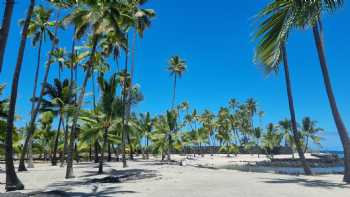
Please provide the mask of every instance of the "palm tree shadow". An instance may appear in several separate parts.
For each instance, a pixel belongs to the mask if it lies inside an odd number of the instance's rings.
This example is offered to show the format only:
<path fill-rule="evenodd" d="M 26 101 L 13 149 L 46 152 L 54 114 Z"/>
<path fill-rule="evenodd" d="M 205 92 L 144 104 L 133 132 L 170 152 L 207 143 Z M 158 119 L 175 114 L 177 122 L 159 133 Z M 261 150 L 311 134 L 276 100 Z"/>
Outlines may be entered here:
<path fill-rule="evenodd" d="M 273 184 L 298 184 L 307 187 L 313 187 L 317 188 L 317 187 L 321 188 L 332 189 L 338 188 L 345 189 L 350 189 L 350 185 L 345 183 L 340 183 L 324 180 L 312 180 L 304 178 L 294 177 L 292 178 L 284 178 L 270 179 L 266 179 L 263 181 L 264 183 Z"/>
<path fill-rule="evenodd" d="M 106 187 L 102 189 L 104 190 L 98 191 L 97 190 L 97 186 L 95 186 L 95 189 L 91 192 L 75 192 L 58 190 L 54 190 L 47 192 L 34 192 L 29 194 L 28 196 L 39 197 L 78 197 L 76 196 L 83 197 L 102 197 L 115 196 L 116 192 L 118 194 L 129 194 L 136 193 L 135 191 L 123 190 L 119 190 L 119 187 Z"/>
<path fill-rule="evenodd" d="M 96 171 L 88 171 L 88 174 L 80 177 L 83 180 L 71 181 L 63 181 L 54 183 L 50 185 L 45 189 L 51 191 L 44 193 L 40 191 L 33 193 L 33 196 L 37 195 L 39 196 L 42 194 L 49 194 L 45 196 L 50 196 L 54 197 L 59 196 L 88 196 L 86 197 L 95 196 L 109 196 L 110 194 L 133 193 L 137 193 L 134 191 L 124 191 L 119 189 L 121 188 L 117 186 L 117 184 L 128 181 L 132 181 L 153 178 L 158 176 L 157 172 L 152 170 L 137 169 L 117 170 L 111 169 L 106 173 L 102 175 L 97 176 Z M 72 190 L 81 187 L 85 187 L 90 191 L 85 193 L 83 192 L 72 192 Z M 99 192 L 99 184 L 109 184 L 112 186 L 105 187 Z"/>

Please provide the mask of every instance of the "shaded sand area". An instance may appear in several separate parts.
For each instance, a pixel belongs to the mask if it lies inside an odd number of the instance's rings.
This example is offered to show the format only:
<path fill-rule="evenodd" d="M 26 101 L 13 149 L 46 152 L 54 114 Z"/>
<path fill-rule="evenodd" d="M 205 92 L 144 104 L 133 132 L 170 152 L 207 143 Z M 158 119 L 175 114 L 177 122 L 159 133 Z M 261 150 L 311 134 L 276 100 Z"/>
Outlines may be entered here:
<path fill-rule="evenodd" d="M 342 176 L 333 174 L 329 175 L 308 176 L 281 175 L 283 174 L 268 173 L 246 172 L 238 170 L 226 169 L 221 169 L 221 167 L 238 163 L 242 164 L 259 160 L 267 160 L 263 155 L 259 158 L 255 155 L 241 155 L 229 158 L 224 155 L 219 155 L 211 156 L 207 155 L 203 157 L 190 158 L 175 156 L 173 158 L 178 161 L 183 160 L 183 166 L 172 164 L 165 164 L 160 162 L 157 157 L 146 161 L 139 159 L 135 161 L 128 161 L 129 168 L 122 169 L 121 163 L 111 162 L 105 164 L 105 175 L 96 175 L 98 165 L 90 163 L 81 163 L 75 165 L 75 172 L 76 178 L 68 180 L 64 180 L 65 168 L 53 167 L 48 163 L 36 164 L 35 168 L 28 172 L 22 172 L 17 174 L 25 185 L 27 189 L 21 192 L 35 196 L 68 196 L 115 196 L 138 197 L 144 196 L 161 197 L 233 197 L 253 197 L 257 196 L 264 197 L 299 197 L 303 196 L 314 197 L 326 196 L 339 197 L 344 197 L 350 195 L 350 186 L 346 185 L 341 182 Z M 0 186 L 0 192 L 4 192 L 4 184 L 5 180 L 4 165 L 1 163 Z M 0 194 L 0 196 L 15 196 L 14 192 L 6 194 Z"/>

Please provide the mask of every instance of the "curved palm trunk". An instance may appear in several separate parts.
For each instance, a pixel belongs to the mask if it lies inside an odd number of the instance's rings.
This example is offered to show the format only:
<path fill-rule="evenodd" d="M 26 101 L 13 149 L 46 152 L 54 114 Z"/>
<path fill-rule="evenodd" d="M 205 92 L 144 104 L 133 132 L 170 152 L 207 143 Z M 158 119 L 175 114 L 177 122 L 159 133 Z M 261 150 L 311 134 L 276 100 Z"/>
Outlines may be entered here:
<path fill-rule="evenodd" d="M 68 151 L 67 159 L 66 178 L 74 178 L 73 167 L 73 163 L 74 143 L 76 135 L 77 123 L 79 116 L 79 112 L 83 103 L 85 93 L 87 84 L 89 79 L 91 76 L 93 68 L 93 58 L 95 54 L 97 45 L 97 38 L 98 37 L 94 36 L 93 41 L 93 47 L 91 52 L 87 70 L 85 75 L 79 97 L 76 104 L 76 108 L 73 116 L 72 123 L 72 130 L 70 136 Z"/>
<path fill-rule="evenodd" d="M 31 118 L 29 124 L 28 131 L 24 145 L 21 153 L 19 167 L 18 171 L 27 171 L 24 161 L 25 159 L 25 154 L 27 153 L 29 141 L 33 134 L 35 130 L 35 122 L 41 105 L 42 99 L 44 95 L 45 90 L 45 86 L 48 80 L 49 72 L 51 67 L 52 53 L 50 53 L 56 49 L 57 43 L 55 40 L 52 45 L 52 47 L 48 55 L 48 60 L 46 64 L 46 68 L 45 70 L 44 77 L 40 93 L 39 98 L 36 105 L 34 109 L 31 113 Z M 55 37 L 57 36 L 58 28 L 58 24 L 60 12 L 58 11 L 56 19 L 55 30 L 55 34 L 54 32 Z"/>
<path fill-rule="evenodd" d="M 56 157 L 57 153 L 58 143 L 61 127 L 62 123 L 63 119 L 62 121 L 62 116 L 60 116 L 59 121 L 57 132 L 55 138 L 54 146 L 53 150 L 52 159 L 51 163 L 52 161 L 52 166 L 56 166 L 57 164 L 57 159 Z"/>
<path fill-rule="evenodd" d="M 6 175 L 6 184 L 5 188 L 7 191 L 20 190 L 24 189 L 24 186 L 18 178 L 15 171 L 14 167 L 13 158 L 13 138 L 12 138 L 14 126 L 14 120 L 15 112 L 17 97 L 18 90 L 18 86 L 20 75 L 23 59 L 26 43 L 29 25 L 30 21 L 33 11 L 35 3 L 35 0 L 31 0 L 28 11 L 23 28 L 21 38 L 20 44 L 18 52 L 17 61 L 13 78 L 11 92 L 8 117 L 7 120 L 7 131 L 5 141 L 5 153 Z"/>
<path fill-rule="evenodd" d="M 12 13 L 13 15 L 14 0 L 6 0 L 6 5 L 3 18 L 2 25 L 0 29 L 0 72 L 2 71 L 3 63 L 5 52 L 6 47 L 8 38 L 8 34 L 10 29 L 11 23 Z"/>
<path fill-rule="evenodd" d="M 337 129 L 339 135 L 343 146 L 344 152 L 344 176 L 343 178 L 344 182 L 350 183 L 350 141 L 348 133 L 340 114 L 339 110 L 338 109 L 331 82 L 329 74 L 327 62 L 326 61 L 324 45 L 322 35 L 320 32 L 319 26 L 316 24 L 313 28 L 313 32 L 319 58 L 321 68 L 323 76 L 324 83 L 326 90 L 332 113 Z M 321 21 L 320 24 L 321 26 Z"/>
<path fill-rule="evenodd" d="M 286 49 L 284 43 L 281 47 L 281 52 L 282 50 L 284 69 L 285 73 L 285 77 L 287 89 L 288 98 L 290 114 L 291 116 L 291 123 L 294 141 L 295 141 L 296 147 L 298 154 L 306 175 L 311 175 L 312 173 L 310 168 L 305 158 L 305 156 L 301 146 L 299 133 L 297 129 L 297 125 L 295 111 L 293 98 L 292 91 L 290 76 L 289 71 L 288 59 Z"/>

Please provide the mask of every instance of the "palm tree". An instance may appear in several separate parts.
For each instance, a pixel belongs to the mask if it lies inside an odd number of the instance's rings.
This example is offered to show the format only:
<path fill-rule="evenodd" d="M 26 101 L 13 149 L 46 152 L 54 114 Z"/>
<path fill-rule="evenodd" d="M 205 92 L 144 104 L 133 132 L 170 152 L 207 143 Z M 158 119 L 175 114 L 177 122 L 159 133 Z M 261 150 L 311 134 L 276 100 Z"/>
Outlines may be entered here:
<path fill-rule="evenodd" d="M 2 22 L 2 25 L 0 29 L 0 73 L 1 73 L 3 65 L 3 61 L 6 47 L 8 38 L 8 34 L 10 29 L 11 23 L 12 13 L 13 15 L 14 0 L 6 0 L 6 5 Z"/>
<path fill-rule="evenodd" d="M 291 123 L 294 140 L 298 154 L 304 169 L 305 174 L 310 175 L 312 174 L 311 170 L 305 158 L 305 156 L 301 146 L 300 139 L 301 139 L 297 129 L 297 125 L 292 91 L 288 60 L 285 44 L 289 33 L 295 22 L 295 15 L 294 10 L 291 8 L 292 0 L 280 1 L 277 0 L 271 3 L 262 10 L 257 16 L 263 20 L 260 24 L 259 28 L 255 34 L 255 38 L 259 40 L 256 50 L 256 62 L 263 65 L 267 73 L 276 72 L 279 70 L 279 65 L 283 62 L 289 106 L 289 108 L 291 119 Z"/>
<path fill-rule="evenodd" d="M 49 100 L 43 98 L 42 103 L 42 107 L 41 107 L 43 111 L 50 111 L 54 114 L 59 117 L 59 119 L 57 131 L 54 142 L 52 157 L 51 161 L 53 166 L 57 165 L 57 161 L 56 157 L 61 127 L 62 125 L 64 130 L 64 115 L 68 108 L 74 104 L 74 89 L 70 88 L 75 86 L 70 83 L 74 83 L 66 79 L 62 81 L 58 79 L 54 79 L 54 84 L 46 84 L 45 87 L 45 91 L 44 95 L 48 97 Z"/>
<path fill-rule="evenodd" d="M 125 10 L 127 15 L 131 17 L 125 17 L 123 21 L 125 28 L 134 27 L 134 33 L 132 50 L 132 54 L 130 74 L 130 78 L 129 87 L 133 87 L 133 81 L 135 66 L 135 50 L 136 46 L 137 32 L 142 39 L 145 29 L 151 25 L 151 18 L 155 16 L 155 12 L 150 9 L 146 9 L 140 8 L 149 0 L 131 0 L 127 5 Z M 130 143 L 129 137 L 130 138 L 129 133 L 126 133 L 129 118 L 131 111 L 131 96 L 130 94 L 131 88 L 127 88 L 129 89 L 124 89 L 126 95 L 124 100 L 125 108 L 124 112 L 125 112 L 124 124 L 123 129 L 127 136 L 129 143 Z M 125 70 L 127 73 L 128 60 L 128 56 L 129 50 L 126 46 L 126 59 Z M 130 155 L 132 158 L 132 150 Z M 122 86 L 125 88 L 128 86 Z M 125 44 L 128 46 L 128 43 Z M 130 144 L 130 148 L 132 145 Z"/>
<path fill-rule="evenodd" d="M 150 114 L 149 112 L 148 112 L 144 114 L 140 114 L 140 116 L 138 122 L 138 128 L 140 133 L 142 133 L 145 138 L 146 142 L 145 143 L 145 152 L 143 148 L 142 150 L 144 154 L 144 151 L 146 155 L 145 158 L 148 159 L 149 159 L 149 141 L 153 128 L 154 124 Z"/>
<path fill-rule="evenodd" d="M 92 39 L 92 46 L 90 54 L 90 59 L 88 60 L 85 75 L 79 97 L 77 101 L 75 113 L 73 114 L 72 121 L 72 129 L 69 144 L 68 154 L 67 161 L 67 165 L 66 178 L 74 178 L 73 169 L 73 158 L 74 140 L 76 135 L 77 123 L 80 109 L 83 103 L 87 83 L 92 74 L 93 68 L 94 59 L 98 44 L 100 36 L 104 33 L 113 31 L 119 35 L 123 35 L 123 34 L 119 25 L 120 15 L 120 8 L 125 4 L 119 1 L 111 2 L 104 2 L 84 1 L 82 6 L 81 5 L 69 15 L 66 19 L 66 23 L 70 24 L 74 24 L 76 28 L 76 32 L 75 36 L 79 39 L 86 33 L 86 30 L 91 30 Z"/>
<path fill-rule="evenodd" d="M 104 80 L 103 75 L 99 76 L 98 80 L 100 88 L 102 92 L 101 103 L 101 111 L 103 112 L 104 116 L 102 122 L 103 120 L 103 131 L 104 129 L 103 138 L 103 143 L 101 151 L 101 155 L 99 165 L 99 169 L 98 173 L 101 174 L 103 173 L 104 151 L 105 153 L 108 141 L 108 136 L 109 130 L 112 125 L 114 119 L 118 116 L 120 116 L 120 104 L 120 99 L 116 96 L 116 92 L 118 83 L 116 76 L 116 74 L 114 74 L 108 81 Z"/>
<path fill-rule="evenodd" d="M 17 61 L 13 78 L 11 92 L 8 117 L 7 120 L 7 133 L 5 141 L 6 147 L 5 159 L 6 167 L 6 185 L 5 187 L 7 191 L 20 190 L 24 189 L 24 186 L 18 178 L 15 171 L 13 161 L 12 133 L 14 129 L 14 120 L 18 88 L 20 75 L 23 59 L 26 43 L 28 32 L 30 22 L 33 12 L 35 4 L 35 0 L 31 0 L 29 6 L 26 18 L 23 26 L 20 44 L 18 52 Z"/>
<path fill-rule="evenodd" d="M 343 5 L 344 1 L 342 0 L 320 0 L 314 1 L 298 0 L 299 4 L 298 10 L 302 11 L 301 12 L 299 20 L 300 26 L 304 27 L 307 26 L 311 26 L 313 33 L 316 47 L 323 76 L 324 83 L 326 91 L 332 112 L 333 117 L 343 146 L 344 154 L 344 163 L 345 165 L 343 181 L 349 183 L 350 183 L 350 139 L 345 125 L 340 114 L 334 94 L 327 64 L 325 50 L 325 46 L 323 38 L 322 15 L 322 11 L 328 11 L 332 12 Z"/>
<path fill-rule="evenodd" d="M 273 157 L 273 153 L 274 149 L 280 145 L 282 138 L 282 134 L 279 133 L 277 128 L 274 124 L 270 123 L 267 127 L 267 132 L 264 134 L 262 142 L 265 149 L 270 156 Z"/>
<path fill-rule="evenodd" d="M 305 140 L 305 147 L 304 151 L 305 153 L 308 149 L 309 143 L 309 139 L 311 139 L 312 140 L 314 144 L 316 144 L 320 145 L 321 138 L 319 137 L 318 133 L 323 131 L 323 129 L 316 126 L 317 125 L 317 121 L 312 120 L 310 117 L 304 117 L 302 121 L 302 131 L 303 135 L 306 139 Z"/>
<path fill-rule="evenodd" d="M 60 11 L 58 10 L 57 12 L 55 24 L 52 45 L 48 55 L 48 59 L 45 66 L 45 70 L 42 85 L 38 99 L 34 108 L 31 112 L 31 116 L 30 120 L 28 124 L 28 129 L 26 138 L 23 147 L 20 157 L 20 161 L 18 169 L 20 171 L 27 171 L 24 161 L 25 160 L 25 156 L 28 150 L 28 146 L 33 134 L 35 130 L 35 125 L 36 119 L 40 109 L 41 104 L 45 89 L 45 84 L 47 83 L 52 62 L 53 51 L 55 50 L 58 43 L 57 35 L 59 26 L 60 26 L 59 15 L 60 17 Z"/>
<path fill-rule="evenodd" d="M 41 5 L 34 8 L 33 15 L 29 25 L 28 36 L 29 34 L 32 38 L 33 47 L 34 46 L 38 45 L 38 50 L 37 65 L 35 70 L 34 81 L 34 85 L 33 89 L 32 98 L 36 98 L 37 86 L 41 61 L 41 53 L 43 41 L 45 41 L 47 36 L 49 37 L 52 42 L 55 38 L 53 37 L 55 37 L 53 33 L 50 29 L 50 27 L 54 26 L 54 22 L 49 22 L 49 20 L 51 16 L 52 10 L 47 10 L 42 6 Z M 33 168 L 32 147 L 32 139 L 31 137 L 28 146 L 28 168 Z M 36 100 L 32 99 L 32 106 L 31 110 L 32 114 L 35 109 L 35 101 Z M 24 21 L 21 21 L 22 25 Z"/>
<path fill-rule="evenodd" d="M 183 60 L 178 56 L 174 56 L 170 58 L 170 59 L 168 67 L 168 71 L 170 72 L 170 75 L 174 76 L 173 87 L 173 96 L 172 100 L 171 109 L 173 110 L 175 105 L 177 78 L 182 76 L 183 74 L 186 70 L 186 62 Z M 169 147 L 167 155 L 169 162 L 170 160 L 171 148 L 171 133 L 175 131 L 170 130 L 172 131 L 169 131 L 168 139 Z M 176 126 L 173 128 L 176 129 Z"/>

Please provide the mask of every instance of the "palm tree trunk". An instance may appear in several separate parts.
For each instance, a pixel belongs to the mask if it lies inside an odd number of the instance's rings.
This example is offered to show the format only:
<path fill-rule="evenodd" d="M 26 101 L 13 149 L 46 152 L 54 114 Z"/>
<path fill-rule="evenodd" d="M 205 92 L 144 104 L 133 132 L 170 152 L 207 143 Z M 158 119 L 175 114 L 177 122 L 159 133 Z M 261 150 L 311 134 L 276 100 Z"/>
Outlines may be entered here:
<path fill-rule="evenodd" d="M 168 143 L 167 158 L 168 161 L 171 161 L 171 151 L 172 139 L 171 135 L 173 131 L 169 131 L 168 138 Z M 173 89 L 173 93 L 172 104 L 171 109 L 173 110 L 175 106 L 176 90 L 177 75 L 175 73 L 174 75 Z"/>
<path fill-rule="evenodd" d="M 286 49 L 284 44 L 282 44 L 281 49 L 283 58 L 284 70 L 288 97 L 289 107 L 291 118 L 291 124 L 292 128 L 293 136 L 296 146 L 298 154 L 306 175 L 310 175 L 313 173 L 312 172 L 305 158 L 305 156 L 301 146 L 299 133 L 297 129 L 297 125 L 295 112 L 294 103 L 292 92 L 291 82 L 290 78 L 288 60 Z"/>
<path fill-rule="evenodd" d="M 87 70 L 83 82 L 79 97 L 76 104 L 76 109 L 73 116 L 72 123 L 72 132 L 71 130 L 69 145 L 67 159 L 66 178 L 74 178 L 73 167 L 73 161 L 74 143 L 76 135 L 77 123 L 79 116 L 79 112 L 83 103 L 86 88 L 87 84 L 88 81 L 91 76 L 93 69 L 93 58 L 95 54 L 98 41 L 96 36 L 94 36 L 93 41 L 93 47 L 91 52 Z"/>
<path fill-rule="evenodd" d="M 66 155 L 67 151 L 68 140 L 68 136 L 69 130 L 68 132 L 69 126 L 69 118 L 67 115 L 66 120 L 66 124 L 64 125 L 66 125 L 64 129 L 64 144 L 63 151 L 60 158 L 60 163 L 61 161 L 60 167 L 63 167 L 64 165 Z"/>
<path fill-rule="evenodd" d="M 42 35 L 39 42 L 38 51 L 37 64 L 35 73 L 34 84 L 32 95 L 32 106 L 31 110 L 32 112 L 35 108 L 35 99 L 33 98 L 36 98 L 37 86 L 39 74 L 41 59 L 41 52 L 43 39 Z M 28 151 L 28 168 L 34 168 L 33 161 L 32 144 L 33 137 L 32 136 L 29 140 Z"/>
<path fill-rule="evenodd" d="M 6 175 L 6 184 L 5 188 L 7 191 L 20 190 L 24 189 L 24 186 L 18 178 L 15 171 L 14 167 L 13 158 L 13 139 L 12 135 L 14 127 L 14 120 L 15 112 L 17 97 L 18 90 L 18 86 L 20 75 L 23 59 L 26 43 L 29 25 L 30 21 L 33 11 L 35 3 L 35 0 L 31 0 L 28 11 L 23 28 L 21 38 L 20 44 L 18 52 L 17 61 L 13 77 L 8 115 L 7 122 L 7 131 L 5 141 L 5 153 Z"/>
<path fill-rule="evenodd" d="M 146 159 L 149 159 L 149 139 L 147 135 L 146 138 Z"/>
<path fill-rule="evenodd" d="M 45 89 L 45 87 L 47 83 L 50 69 L 51 65 L 52 54 L 51 52 L 55 50 L 57 45 L 57 41 L 53 41 L 51 50 L 50 51 L 48 55 L 48 60 L 46 64 L 46 68 L 45 70 L 43 82 L 38 101 L 37 102 L 36 106 L 32 112 L 31 113 L 31 118 L 29 124 L 28 130 L 25 142 L 21 153 L 19 167 L 18 171 L 27 171 L 24 161 L 25 159 L 25 154 L 27 153 L 29 141 L 33 134 L 35 130 L 35 122 L 41 105 L 42 99 L 44 95 Z M 57 14 L 55 27 L 55 31 L 54 34 L 56 38 L 58 30 L 59 18 L 60 13 L 58 10 Z"/>
<path fill-rule="evenodd" d="M 108 141 L 107 145 L 108 149 L 108 157 L 107 161 L 110 162 L 112 161 L 112 154 L 111 149 L 111 145 Z"/>
<path fill-rule="evenodd" d="M 101 151 L 101 155 L 99 163 L 99 169 L 98 174 L 103 174 L 103 167 L 104 157 L 104 153 L 106 149 L 107 143 L 108 130 L 109 129 L 105 128 L 103 138 L 103 145 Z"/>
<path fill-rule="evenodd" d="M 332 113 L 337 129 L 339 135 L 343 146 L 344 152 L 344 176 L 343 178 L 344 182 L 350 183 L 350 141 L 348 133 L 340 114 L 338 109 L 331 82 L 329 74 L 327 62 L 326 63 L 325 50 L 322 35 L 320 32 L 319 26 L 317 24 L 313 26 L 313 32 L 318 54 L 324 82 Z M 322 26 L 321 22 L 318 23 Z"/>
<path fill-rule="evenodd" d="M 126 137 L 128 128 L 127 121 L 127 104 L 128 98 L 127 83 L 128 82 L 124 81 L 122 93 L 123 114 L 122 117 L 122 156 L 123 168 L 127 167 L 126 156 L 126 142 L 127 138 Z M 127 74 L 128 66 L 129 53 L 128 48 L 128 42 L 127 45 L 125 52 L 125 67 L 124 71 L 126 75 Z M 128 41 L 128 37 L 127 35 L 127 39 Z"/>
<path fill-rule="evenodd" d="M 12 13 L 13 15 L 14 0 L 6 0 L 6 5 L 2 22 L 2 25 L 0 31 L 0 72 L 2 71 L 3 63 L 5 52 L 6 47 L 8 38 L 8 34 L 10 29 L 11 23 Z"/>
<path fill-rule="evenodd" d="M 175 106 L 176 92 L 176 86 L 177 80 L 177 76 L 175 73 L 174 75 L 173 89 L 173 93 L 172 104 L 171 108 L 172 110 Z"/>
<path fill-rule="evenodd" d="M 99 152 L 98 148 L 99 150 L 98 140 L 95 140 L 94 145 L 94 155 L 95 153 L 94 163 L 98 163 L 99 159 L 99 153 L 97 152 Z"/>
<path fill-rule="evenodd" d="M 57 153 L 58 143 L 60 133 L 62 121 L 62 116 L 60 116 L 59 121 L 57 132 L 55 138 L 53 151 L 52 158 L 52 166 L 56 166 L 57 165 L 57 161 L 56 157 Z"/>

